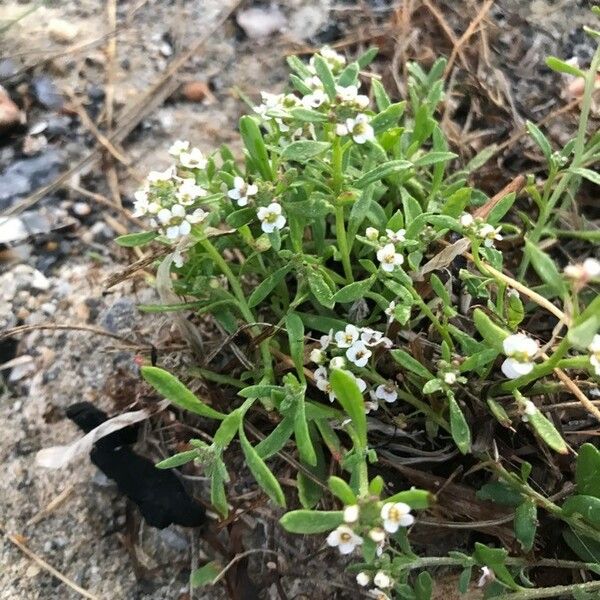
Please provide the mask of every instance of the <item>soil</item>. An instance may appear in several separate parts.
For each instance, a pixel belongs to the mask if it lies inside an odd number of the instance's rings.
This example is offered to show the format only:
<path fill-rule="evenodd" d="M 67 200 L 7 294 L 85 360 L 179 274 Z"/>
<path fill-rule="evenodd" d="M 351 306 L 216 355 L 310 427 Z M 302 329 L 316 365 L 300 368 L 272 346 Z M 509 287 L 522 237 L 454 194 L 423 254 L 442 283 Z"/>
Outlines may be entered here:
<path fill-rule="evenodd" d="M 106 290 L 106 279 L 138 257 L 112 244 L 112 239 L 132 227 L 131 220 L 92 196 L 112 197 L 103 162 L 15 217 L 26 225 L 24 234 L 18 237 L 16 221 L 0 235 L 0 331 L 18 325 L 70 324 L 111 332 L 122 340 L 88 331 L 36 329 L 0 342 L 0 370 L 5 382 L 0 400 L 0 460 L 5 470 L 0 482 L 0 528 L 20 537 L 28 548 L 94 597 L 115 600 L 218 599 L 228 597 L 223 587 L 189 591 L 190 566 L 214 557 L 214 551 L 203 540 L 197 545 L 189 531 L 174 527 L 160 531 L 140 525 L 129 538 L 126 502 L 83 456 L 59 471 L 41 469 L 34 461 L 37 450 L 77 439 L 80 435 L 62 412 L 72 402 L 89 400 L 111 413 L 127 409 L 136 400 L 152 397 L 138 378 L 138 355 L 148 358 L 150 345 L 157 347 L 161 366 L 191 364 L 193 357 L 182 348 L 168 316 L 140 314 L 136 305 L 156 301 L 147 273 Z M 80 0 L 66 3 L 3 2 L 0 6 L 0 23 L 20 19 L 0 34 L 0 81 L 28 120 L 0 138 L 0 210 L 14 211 L 32 191 L 48 183 L 87 153 L 97 140 L 77 116 L 68 91 L 78 97 L 93 121 L 105 116 L 107 58 L 105 32 L 110 31 L 105 0 Z M 235 126 L 245 107 L 244 98 L 257 99 L 260 90 L 278 91 L 286 80 L 285 55 L 301 48 L 321 45 L 372 26 L 384 32 L 392 10 L 385 1 L 335 3 L 316 0 L 290 0 L 280 5 L 286 28 L 260 39 L 250 38 L 232 17 L 214 31 L 205 47 L 180 71 L 181 82 L 199 82 L 209 90 L 202 102 L 190 101 L 179 91 L 143 119 L 120 149 L 131 167 L 117 166 L 119 197 L 129 209 L 133 192 L 148 170 L 158 170 L 170 163 L 166 149 L 174 139 L 188 139 L 206 152 L 226 142 L 241 153 Z M 588 21 L 586 3 L 503 0 L 491 12 L 487 26 L 498 33 L 490 47 L 488 78 L 489 90 L 500 91 L 491 133 L 467 145 L 467 154 L 513 133 L 525 118 L 537 120 L 565 103 L 560 93 L 564 83 L 542 66 L 546 54 L 589 60 L 589 45 L 581 34 L 581 26 Z M 132 104 L 167 70 L 171 60 L 212 28 L 225 4 L 219 0 L 118 2 L 114 94 L 115 113 Z M 319 543 L 288 537 L 274 527 L 273 513 L 264 509 L 246 517 L 243 547 L 276 550 L 286 596 L 281 596 L 266 557 L 248 564 L 264 587 L 256 598 L 357 598 L 351 576 L 344 574 L 334 554 L 317 554 Z M 66 599 L 82 597 L 32 561 L 3 534 L 0 539 L 0 596 L 1 600 Z M 163 446 L 156 444 L 157 424 L 148 425 L 139 451 L 159 460 Z M 505 182 L 520 165 L 513 150 L 498 158 Z M 466 27 L 463 14 L 451 3 L 439 3 L 459 33 Z M 570 134 L 568 116 L 551 130 L 559 140 Z M 244 3 L 237 9 L 273 10 L 267 2 Z M 187 479 L 197 497 L 208 497 L 201 481 Z M 239 494 L 251 493 L 251 484 L 239 479 Z M 441 584 L 437 597 L 453 597 Z M 448 50 L 441 38 L 432 52 Z M 429 41 L 426 27 L 416 33 Z M 473 17 L 475 3 L 464 2 Z"/>

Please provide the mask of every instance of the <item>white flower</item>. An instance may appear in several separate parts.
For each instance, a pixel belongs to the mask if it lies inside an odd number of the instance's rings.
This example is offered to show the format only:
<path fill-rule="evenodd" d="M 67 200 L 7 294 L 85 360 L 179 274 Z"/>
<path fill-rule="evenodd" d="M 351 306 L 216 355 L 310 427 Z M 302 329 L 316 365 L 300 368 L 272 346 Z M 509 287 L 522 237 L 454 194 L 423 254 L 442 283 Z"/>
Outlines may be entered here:
<path fill-rule="evenodd" d="M 501 229 L 500 227 L 495 228 L 489 224 L 482 224 L 477 233 L 480 238 L 484 240 L 484 246 L 493 248 L 495 239 L 499 241 L 503 239 L 499 233 Z"/>
<path fill-rule="evenodd" d="M 529 400 L 525 400 L 523 404 L 523 412 L 522 419 L 525 423 L 529 421 L 529 416 L 536 414 L 538 410 L 534 403 Z"/>
<path fill-rule="evenodd" d="M 254 184 L 249 184 L 245 182 L 243 178 L 239 176 L 234 176 L 234 187 L 228 191 L 228 197 L 237 202 L 238 206 L 242 207 L 247 205 L 249 201 L 249 197 L 257 194 L 259 188 Z"/>
<path fill-rule="evenodd" d="M 191 225 L 202 221 L 209 215 L 201 209 L 197 209 L 191 214 L 186 213 L 185 207 L 179 204 L 175 204 L 170 209 L 166 208 L 162 208 L 157 215 L 157 220 L 164 228 L 163 234 L 170 239 L 174 240 L 180 237 L 187 235 L 191 232 Z"/>
<path fill-rule="evenodd" d="M 365 413 L 368 414 L 372 411 L 374 411 L 378 410 L 379 406 L 378 402 L 373 400 L 369 400 L 365 401 Z"/>
<path fill-rule="evenodd" d="M 182 253 L 178 250 L 176 250 L 173 254 L 173 263 L 175 267 L 180 268 L 183 266 L 184 262 L 184 258 Z"/>
<path fill-rule="evenodd" d="M 175 173 L 174 167 L 170 167 L 161 172 L 157 171 L 151 171 L 148 175 L 146 180 L 150 183 L 156 183 L 170 181 L 173 177 Z"/>
<path fill-rule="evenodd" d="M 341 525 L 327 536 L 327 544 L 333 547 L 337 546 L 341 554 L 351 554 L 357 546 L 362 544 L 363 541 L 361 537 L 355 534 L 351 528 L 345 525 Z"/>
<path fill-rule="evenodd" d="M 319 340 L 321 347 L 322 351 L 323 350 L 327 349 L 331 342 L 333 338 L 333 330 L 330 330 L 330 331 L 328 335 L 322 335 Z"/>
<path fill-rule="evenodd" d="M 134 203 L 134 211 L 133 216 L 138 217 L 142 216 L 148 213 L 150 204 L 147 191 L 143 190 L 139 190 L 134 193 L 135 202 Z"/>
<path fill-rule="evenodd" d="M 365 237 L 371 241 L 377 241 L 379 236 L 379 232 L 376 228 L 370 227 L 366 227 Z"/>
<path fill-rule="evenodd" d="M 350 118 L 346 119 L 345 123 L 336 125 L 336 134 L 340 136 L 351 135 L 354 141 L 358 144 L 363 144 L 368 141 L 372 141 L 376 138 L 372 127 L 369 123 L 370 119 L 367 115 L 361 113 L 354 118 Z"/>
<path fill-rule="evenodd" d="M 390 229 L 386 229 L 386 234 L 390 242 L 394 243 L 405 242 L 405 237 L 406 229 L 400 229 L 395 232 Z"/>
<path fill-rule="evenodd" d="M 390 382 L 385 384 L 381 384 L 376 388 L 375 393 L 375 398 L 383 400 L 388 403 L 392 403 L 396 401 L 398 397 L 398 394 L 395 386 Z"/>
<path fill-rule="evenodd" d="M 474 218 L 471 214 L 467 213 L 464 213 L 460 216 L 459 221 L 462 227 L 467 228 L 473 226 L 474 222 Z"/>
<path fill-rule="evenodd" d="M 382 571 L 378 571 L 375 575 L 373 581 L 374 585 L 380 588 L 388 588 L 392 586 L 392 581 L 390 577 L 386 573 Z"/>
<path fill-rule="evenodd" d="M 384 521 L 384 527 L 387 532 L 394 533 L 401 527 L 409 527 L 414 523 L 415 519 L 410 513 L 410 506 L 402 502 L 397 502 L 395 503 L 385 503 L 381 510 L 381 517 Z"/>
<path fill-rule="evenodd" d="M 276 202 L 272 202 L 268 207 L 260 207 L 257 212 L 257 216 L 261 223 L 261 227 L 264 233 L 271 233 L 276 230 L 280 230 L 286 225 L 286 218 L 282 213 L 282 209 L 280 204 Z"/>
<path fill-rule="evenodd" d="M 176 140 L 171 146 L 168 151 L 172 156 L 179 156 L 183 152 L 187 152 L 190 146 L 190 142 L 188 141 Z"/>
<path fill-rule="evenodd" d="M 361 340 L 368 346 L 373 346 L 378 344 L 382 341 L 383 337 L 383 333 L 372 329 L 367 327 L 363 327 L 361 333 Z"/>
<path fill-rule="evenodd" d="M 320 366 L 315 370 L 314 374 L 315 380 L 324 379 L 326 380 L 328 376 L 327 370 L 324 366 Z"/>
<path fill-rule="evenodd" d="M 387 316 L 390 317 L 390 321 L 393 320 L 393 315 L 396 308 L 396 303 L 395 301 L 391 301 L 388 306 L 384 311 Z"/>
<path fill-rule="evenodd" d="M 306 108 L 311 109 L 319 108 L 322 105 L 327 102 L 328 98 L 323 90 L 317 89 L 313 93 L 303 96 L 301 100 L 302 105 Z"/>
<path fill-rule="evenodd" d="M 370 579 L 369 575 L 365 572 L 359 572 L 356 576 L 356 580 L 358 585 L 362 587 L 366 586 L 370 583 Z"/>
<path fill-rule="evenodd" d="M 331 385 L 329 381 L 326 377 L 317 377 L 316 380 L 316 387 L 321 391 L 327 394 L 330 402 L 333 402 L 336 398 Z"/>
<path fill-rule="evenodd" d="M 320 49 L 319 53 L 322 57 L 329 65 L 332 70 L 338 70 L 342 68 L 346 65 L 346 59 L 344 56 L 328 46 L 324 46 Z"/>
<path fill-rule="evenodd" d="M 344 368 L 346 363 L 344 358 L 340 356 L 332 358 L 329 364 L 330 369 L 342 369 Z"/>
<path fill-rule="evenodd" d="M 521 376 L 526 375 L 532 371 L 534 366 L 533 360 L 539 349 L 538 342 L 524 334 L 519 333 L 506 337 L 503 342 L 503 348 L 504 352 L 508 358 L 502 364 L 501 369 L 505 376 L 511 379 L 515 379 Z"/>
<path fill-rule="evenodd" d="M 184 205 L 192 204 L 197 198 L 207 196 L 207 191 L 196 183 L 193 178 L 185 178 L 182 182 L 178 189 L 176 196 L 180 203 Z"/>
<path fill-rule="evenodd" d="M 321 364 L 324 361 L 325 357 L 324 352 L 320 349 L 316 348 L 311 350 L 309 357 L 311 361 L 317 364 Z"/>
<path fill-rule="evenodd" d="M 354 523 L 358 521 L 359 515 L 359 505 L 349 505 L 344 508 L 343 515 L 344 522 L 348 524 Z"/>
<path fill-rule="evenodd" d="M 372 354 L 371 350 L 361 341 L 358 341 L 348 348 L 346 352 L 346 356 L 350 362 L 354 364 L 359 367 L 364 367 L 367 363 L 369 358 Z"/>
<path fill-rule="evenodd" d="M 590 362 L 594 369 L 596 375 L 600 377 L 600 334 L 595 334 L 591 343 L 588 348 L 590 355 Z"/>
<path fill-rule="evenodd" d="M 323 89 L 323 84 L 319 77 L 315 75 L 312 76 L 304 79 L 303 83 L 312 90 L 321 89 Z"/>
<path fill-rule="evenodd" d="M 349 347 L 357 341 L 358 341 L 360 334 L 359 329 L 355 326 L 351 324 L 347 324 L 344 331 L 340 331 L 336 332 L 334 338 L 337 345 L 341 348 L 345 348 Z"/>
<path fill-rule="evenodd" d="M 566 277 L 585 283 L 591 279 L 600 278 L 600 261 L 593 258 L 587 258 L 580 264 L 569 265 L 563 270 Z"/>
<path fill-rule="evenodd" d="M 207 165 L 207 161 L 199 149 L 194 147 L 190 150 L 180 154 L 179 159 L 182 166 L 193 169 L 195 168 L 202 169 Z"/>
<path fill-rule="evenodd" d="M 347 103 L 363 109 L 369 105 L 369 97 L 358 93 L 358 85 L 342 86 L 336 85 L 336 94 L 339 101 L 343 103 Z"/>
<path fill-rule="evenodd" d="M 381 268 L 387 272 L 392 272 L 395 268 L 403 263 L 404 259 L 401 254 L 396 252 L 395 247 L 391 242 L 377 251 L 377 258 L 380 262 Z"/>
<path fill-rule="evenodd" d="M 485 566 L 481 568 L 481 574 L 476 587 L 481 588 L 489 582 L 494 581 L 495 577 L 494 573 L 489 567 Z"/>
<path fill-rule="evenodd" d="M 384 542 L 386 535 L 385 531 L 379 527 L 375 527 L 370 530 L 368 534 L 371 540 L 378 544 Z"/>
<path fill-rule="evenodd" d="M 366 391 L 367 385 L 365 381 L 361 378 L 355 376 L 355 380 L 360 392 L 363 393 Z"/>
<path fill-rule="evenodd" d="M 456 373 L 452 371 L 449 371 L 445 373 L 443 377 L 444 381 L 447 385 L 452 385 L 456 383 L 457 377 Z"/>

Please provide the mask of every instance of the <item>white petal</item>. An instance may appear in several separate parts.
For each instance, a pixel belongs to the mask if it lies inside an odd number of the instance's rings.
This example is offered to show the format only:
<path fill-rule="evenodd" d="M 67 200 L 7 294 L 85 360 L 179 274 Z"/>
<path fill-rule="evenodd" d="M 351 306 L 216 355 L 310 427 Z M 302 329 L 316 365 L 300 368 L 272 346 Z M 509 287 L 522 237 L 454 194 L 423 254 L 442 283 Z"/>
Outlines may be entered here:
<path fill-rule="evenodd" d="M 190 233 L 191 229 L 191 225 L 189 221 L 185 220 L 183 221 L 182 221 L 179 227 L 179 231 L 180 235 L 187 235 Z"/>
<path fill-rule="evenodd" d="M 415 519 L 413 515 L 409 514 L 406 514 L 401 517 L 399 521 L 399 525 L 403 527 L 408 527 L 412 525 L 415 521 Z"/>
<path fill-rule="evenodd" d="M 266 233 L 271 233 L 273 232 L 275 228 L 275 224 L 273 223 L 268 223 L 267 221 L 263 221 L 261 225 L 261 229 Z"/>
<path fill-rule="evenodd" d="M 230 189 L 227 194 L 229 198 L 233 199 L 234 200 L 238 200 L 241 196 L 240 192 L 238 189 L 234 188 L 235 189 Z"/>
<path fill-rule="evenodd" d="M 171 226 L 173 227 L 168 227 L 166 231 L 166 236 L 170 239 L 177 239 L 179 236 L 179 227 L 177 226 Z"/>
<path fill-rule="evenodd" d="M 523 363 L 516 360 L 512 358 L 508 358 L 501 364 L 501 369 L 503 373 L 507 378 L 511 379 L 515 379 L 523 375 L 530 373 L 533 369 L 533 363 Z"/>
<path fill-rule="evenodd" d="M 399 528 L 399 524 L 395 521 L 388 520 L 384 520 L 384 528 L 388 533 L 392 533 L 392 534 L 397 532 Z"/>
<path fill-rule="evenodd" d="M 282 215 L 278 216 L 274 223 L 274 227 L 277 229 L 281 229 L 285 226 L 286 222 L 286 218 Z"/>
<path fill-rule="evenodd" d="M 249 196 L 256 195 L 258 191 L 258 186 L 255 184 L 249 184 L 246 191 L 246 195 Z"/>
<path fill-rule="evenodd" d="M 340 540 L 340 535 L 338 531 L 339 530 L 335 530 L 331 532 L 330 532 L 326 540 L 328 545 L 334 547 L 338 545 Z"/>
<path fill-rule="evenodd" d="M 171 211 L 172 215 L 179 218 L 183 218 L 185 216 L 186 212 L 185 208 L 179 204 L 175 204 L 177 205 L 172 206 Z"/>
<path fill-rule="evenodd" d="M 157 217 L 158 221 L 163 224 L 169 223 L 172 217 L 171 212 L 169 209 L 163 208 L 158 212 Z"/>

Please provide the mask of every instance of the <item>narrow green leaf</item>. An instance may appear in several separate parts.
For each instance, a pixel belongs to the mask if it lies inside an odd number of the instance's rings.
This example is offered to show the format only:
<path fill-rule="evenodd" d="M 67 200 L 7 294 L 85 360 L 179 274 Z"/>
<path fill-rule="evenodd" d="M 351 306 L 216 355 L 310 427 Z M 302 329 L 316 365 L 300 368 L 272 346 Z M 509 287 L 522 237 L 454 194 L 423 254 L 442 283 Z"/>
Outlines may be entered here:
<path fill-rule="evenodd" d="M 429 491 L 412 488 L 412 489 L 401 491 L 385 499 L 384 502 L 403 502 L 409 505 L 413 509 L 425 509 L 430 507 L 435 501 L 435 496 Z"/>
<path fill-rule="evenodd" d="M 304 462 L 311 466 L 315 466 L 317 462 L 317 458 L 308 427 L 305 409 L 305 398 L 303 393 L 297 400 L 294 421 L 294 430 L 297 448 L 300 456 Z"/>
<path fill-rule="evenodd" d="M 526 125 L 527 129 L 530 135 L 542 152 L 547 161 L 550 162 L 552 154 L 552 148 L 550 143 L 548 139 L 535 123 L 527 120 Z"/>
<path fill-rule="evenodd" d="M 503 352 L 503 340 L 510 334 L 497 325 L 480 309 L 475 309 L 473 315 L 474 323 L 476 328 L 484 340 L 493 348 L 499 352 Z"/>
<path fill-rule="evenodd" d="M 201 401 L 182 383 L 178 379 L 168 372 L 158 367 L 147 366 L 141 368 L 142 377 L 155 389 L 173 404 L 202 416 L 220 420 L 224 419 L 227 416 L 215 410 Z"/>
<path fill-rule="evenodd" d="M 314 66 L 317 75 L 323 84 L 324 91 L 332 102 L 336 97 L 335 80 L 327 62 L 318 54 L 314 56 Z"/>
<path fill-rule="evenodd" d="M 444 152 L 440 151 L 438 152 L 432 151 L 434 152 L 429 152 L 415 160 L 413 164 L 416 167 L 420 167 L 433 165 L 442 162 L 446 162 L 453 159 L 457 158 L 457 154 L 450 152 Z"/>
<path fill-rule="evenodd" d="M 516 198 L 516 193 L 512 192 L 503 197 L 493 208 L 490 212 L 487 219 L 487 223 L 496 226 L 504 216 L 510 209 L 513 205 Z"/>
<path fill-rule="evenodd" d="M 248 299 L 248 306 L 252 308 L 264 300 L 284 278 L 291 268 L 291 265 L 288 264 L 272 273 L 255 288 Z"/>
<path fill-rule="evenodd" d="M 515 581 L 505 565 L 505 561 L 508 554 L 506 550 L 497 548 L 490 548 L 476 541 L 475 546 L 474 558 L 481 564 L 489 567 L 500 581 L 513 590 L 519 590 L 520 586 Z"/>
<path fill-rule="evenodd" d="M 264 179 L 271 181 L 273 176 L 268 154 L 264 141 L 258 125 L 252 117 L 246 115 L 241 117 L 239 128 L 245 146 L 250 156 Z"/>
<path fill-rule="evenodd" d="M 256 451 L 263 460 L 265 460 L 276 454 L 282 449 L 290 438 L 294 430 L 294 418 L 291 416 L 286 416 L 268 436 L 258 444 L 255 448 Z"/>
<path fill-rule="evenodd" d="M 117 244 L 123 247 L 136 247 L 141 246 L 148 243 L 157 237 L 159 235 L 155 232 L 141 232 L 139 233 L 135 233 L 123 235 L 116 238 L 115 241 Z"/>
<path fill-rule="evenodd" d="M 353 62 L 348 64 L 338 77 L 338 85 L 345 87 L 356 84 L 358 78 L 359 70 L 359 66 L 357 62 Z"/>
<path fill-rule="evenodd" d="M 562 297 L 566 292 L 566 285 L 553 260 L 536 245 L 526 239 L 525 253 L 529 258 L 533 267 L 542 281 L 548 285 L 557 295 Z"/>
<path fill-rule="evenodd" d="M 360 68 L 363 69 L 370 64 L 379 52 L 379 47 L 373 46 L 368 49 L 362 54 L 358 57 L 357 62 Z"/>
<path fill-rule="evenodd" d="M 378 79 L 372 79 L 371 86 L 379 112 L 384 111 L 391 105 L 391 101 L 384 87 Z"/>
<path fill-rule="evenodd" d="M 307 140 L 300 140 L 285 146 L 281 154 L 281 158 L 284 160 L 300 162 L 305 162 L 325 152 L 331 145 L 327 142 L 322 142 Z"/>
<path fill-rule="evenodd" d="M 248 441 L 243 428 L 243 424 L 239 426 L 239 436 L 240 442 L 246 461 L 246 463 L 260 487 L 272 500 L 280 506 L 285 507 L 285 497 L 278 481 L 262 459 Z"/>
<path fill-rule="evenodd" d="M 590 169 L 584 168 L 575 168 L 570 171 L 590 181 L 595 184 L 600 186 L 600 174 L 596 171 Z"/>
<path fill-rule="evenodd" d="M 307 274 L 308 283 L 311 291 L 320 304 L 328 308 L 333 308 L 334 303 L 333 300 L 333 294 L 331 290 L 321 274 L 321 273 L 315 270 L 310 270 Z"/>
<path fill-rule="evenodd" d="M 449 401 L 449 409 L 451 433 L 454 441 L 461 452 L 461 453 L 466 454 L 470 451 L 471 445 L 471 433 L 468 424 L 460 407 L 454 398 L 450 396 Z"/>
<path fill-rule="evenodd" d="M 561 454 L 568 454 L 568 448 L 565 442 L 551 421 L 549 421 L 538 409 L 534 414 L 528 415 L 527 414 L 528 422 L 541 439 L 552 449 Z"/>
<path fill-rule="evenodd" d="M 577 514 L 581 515 L 589 524 L 593 525 L 595 529 L 600 529 L 600 499 L 593 496 L 581 495 L 576 495 L 567 499 L 562 506 L 563 514 L 570 516 Z"/>
<path fill-rule="evenodd" d="M 295 367 L 299 377 L 302 381 L 305 379 L 304 374 L 304 325 L 300 317 L 294 313 L 290 313 L 286 318 L 285 323 L 288 336 L 290 351 L 290 355 L 294 362 Z"/>
<path fill-rule="evenodd" d="M 202 567 L 192 572 L 190 576 L 190 585 L 195 588 L 211 585 L 213 581 L 220 573 L 222 569 L 221 565 L 216 561 L 211 561 Z"/>
<path fill-rule="evenodd" d="M 585 443 L 579 449 L 577 458 L 575 479 L 577 486 L 577 491 L 579 494 L 592 496 L 600 498 L 600 452 L 596 447 L 589 443 Z"/>
<path fill-rule="evenodd" d="M 351 419 L 359 441 L 363 450 L 367 448 L 367 432 L 365 408 L 363 396 L 359 389 L 353 374 L 347 371 L 336 369 L 332 369 L 329 380 L 336 398 Z"/>
<path fill-rule="evenodd" d="M 516 508 L 515 515 L 514 524 L 515 536 L 521 545 L 523 552 L 529 552 L 533 547 L 537 525 L 537 508 L 534 501 L 527 499 Z"/>
<path fill-rule="evenodd" d="M 248 224 L 256 220 L 256 209 L 253 207 L 247 207 L 236 210 L 228 215 L 225 220 L 228 225 L 233 228 L 238 229 L 243 226 Z"/>
<path fill-rule="evenodd" d="M 465 360 L 460 366 L 461 373 L 463 372 L 476 371 L 481 368 L 489 366 L 496 358 L 498 354 L 498 350 L 495 348 L 489 348 L 478 352 L 474 353 Z"/>
<path fill-rule="evenodd" d="M 554 71 L 571 75 L 575 77 L 580 77 L 585 78 L 586 74 L 584 71 L 565 61 L 553 56 L 548 56 L 545 61 L 547 66 Z"/>
<path fill-rule="evenodd" d="M 356 496 L 347 482 L 340 478 L 332 475 L 328 480 L 328 485 L 331 492 L 345 505 L 353 505 L 357 503 L 357 499 Z"/>
<path fill-rule="evenodd" d="M 347 285 L 336 292 L 332 298 L 333 302 L 346 303 L 353 302 L 364 297 L 364 294 L 371 288 L 376 278 L 372 275 L 369 279 L 361 281 L 357 281 Z"/>
<path fill-rule="evenodd" d="M 318 123 L 327 122 L 327 115 L 313 110 L 302 108 L 294 108 L 290 110 L 290 113 L 294 119 L 305 122 L 312 123 Z"/>
<path fill-rule="evenodd" d="M 195 450 L 189 450 L 174 455 L 155 464 L 155 467 L 161 469 L 168 469 L 180 466 L 186 464 L 191 461 L 198 457 L 198 452 Z"/>
<path fill-rule="evenodd" d="M 382 164 L 366 173 L 356 181 L 354 182 L 354 186 L 358 189 L 363 189 L 371 184 L 381 180 L 394 173 L 404 172 L 412 168 L 412 163 L 405 160 L 393 160 Z"/>
<path fill-rule="evenodd" d="M 401 366 L 427 380 L 435 379 L 435 377 L 427 368 L 405 351 L 400 349 L 390 351 L 390 353 L 394 360 Z"/>
<path fill-rule="evenodd" d="M 343 523 L 343 511 L 324 511 L 302 510 L 296 510 L 287 513 L 280 519 L 280 523 L 285 530 L 291 533 L 304 534 L 313 534 L 331 531 Z"/>
<path fill-rule="evenodd" d="M 373 128 L 376 135 L 377 135 L 397 125 L 405 110 L 406 102 L 404 101 L 389 105 L 375 116 L 372 119 L 370 123 Z"/>

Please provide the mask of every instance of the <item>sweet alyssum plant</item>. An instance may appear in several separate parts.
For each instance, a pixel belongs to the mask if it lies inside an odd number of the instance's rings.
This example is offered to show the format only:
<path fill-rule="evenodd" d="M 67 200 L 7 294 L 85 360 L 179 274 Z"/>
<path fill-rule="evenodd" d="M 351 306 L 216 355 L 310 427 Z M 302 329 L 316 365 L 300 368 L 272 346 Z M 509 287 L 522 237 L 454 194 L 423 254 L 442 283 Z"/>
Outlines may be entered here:
<path fill-rule="evenodd" d="M 575 373 L 588 378 L 600 376 L 600 300 L 596 293 L 600 264 L 592 258 L 561 271 L 538 243 L 554 231 L 555 207 L 574 195 L 583 178 L 599 184 L 597 173 L 590 168 L 600 155 L 600 135 L 585 136 L 598 52 L 587 77 L 579 136 L 557 152 L 537 126 L 529 124 L 530 133 L 548 161 L 548 180 L 542 183 L 530 178 L 524 192 L 539 208 L 538 220 L 514 217 L 514 192 L 491 202 L 483 192 L 468 186 L 468 174 L 484 156 L 460 170 L 435 116 L 444 95 L 444 60 L 437 61 L 428 72 L 411 63 L 407 101 L 393 103 L 376 76 L 364 70 L 376 54 L 371 50 L 352 63 L 328 47 L 305 62 L 292 56 L 289 92 L 280 94 L 262 93 L 262 102 L 239 121 L 245 152 L 240 164 L 226 147 L 206 156 L 187 142 L 176 142 L 170 149 L 174 164 L 164 172 L 153 172 L 135 199 L 136 215 L 148 218 L 148 231 L 118 238 L 122 246 L 157 243 L 169 250 L 158 269 L 157 286 L 173 290 L 182 302 L 141 308 L 154 311 L 182 311 L 211 316 L 242 349 L 239 370 L 224 374 L 204 363 L 194 374 L 235 390 L 240 399 L 222 413 L 208 406 L 170 373 L 150 365 L 141 369 L 145 379 L 175 404 L 216 422 L 212 444 L 192 438 L 189 449 L 159 464 L 163 469 L 198 460 L 211 480 L 211 503 L 220 514 L 227 515 L 225 451 L 237 436 L 248 467 L 265 493 L 280 507 L 299 502 L 304 508 L 285 513 L 280 523 L 291 533 L 321 534 L 329 545 L 353 557 L 357 583 L 375 598 L 430 598 L 432 581 L 426 569 L 440 565 L 462 568 L 461 591 L 467 590 L 473 568 L 480 566 L 488 596 L 510 593 L 526 599 L 530 585 L 522 557 L 507 558 L 507 549 L 477 544 L 471 555 L 456 552 L 447 557 L 418 557 L 409 545 L 410 527 L 436 499 L 426 490 L 410 489 L 389 495 L 383 477 L 369 474 L 378 454 L 371 445 L 367 417 L 424 432 L 432 440 L 449 437 L 463 454 L 473 453 L 471 423 L 485 411 L 499 428 L 516 429 L 561 454 L 570 449 L 539 404 L 544 392 Z M 479 449 L 477 458 L 492 475 L 483 493 L 499 501 L 509 494 L 515 513 L 515 534 L 525 554 L 534 546 L 538 508 L 563 521 L 573 546 L 600 549 L 600 488 L 588 475 L 600 466 L 600 455 L 591 445 L 578 455 L 577 493 L 559 506 L 528 485 L 530 464 L 516 472 Z M 286 445 L 303 466 L 298 473 L 298 500 L 285 495 L 269 461 Z M 563 326 L 554 338 L 542 340 L 522 329 L 531 313 L 542 310 Z M 517 241 L 526 237 L 519 278 L 506 276 L 503 253 L 495 246 L 504 238 Z M 269 413 L 272 425 L 257 445 L 247 438 L 246 416 L 259 404 Z M 213 580 L 219 571 L 212 562 L 192 576 L 198 584 Z M 326 488 L 339 500 L 339 511 L 318 510 Z M 552 58 L 554 68 L 574 70 L 569 64 Z"/>

